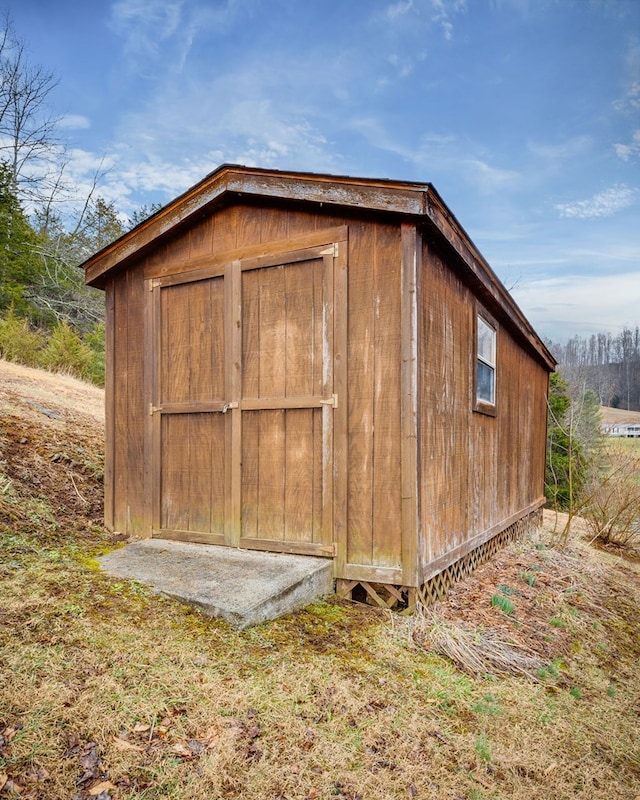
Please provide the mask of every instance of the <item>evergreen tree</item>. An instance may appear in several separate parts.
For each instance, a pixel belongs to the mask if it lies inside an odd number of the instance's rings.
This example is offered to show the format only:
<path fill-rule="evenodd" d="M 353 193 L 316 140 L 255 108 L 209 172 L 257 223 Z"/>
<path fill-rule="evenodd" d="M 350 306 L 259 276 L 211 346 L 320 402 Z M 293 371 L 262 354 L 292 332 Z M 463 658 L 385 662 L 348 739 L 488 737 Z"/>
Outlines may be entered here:
<path fill-rule="evenodd" d="M 38 279 L 38 262 L 34 255 L 36 248 L 36 235 L 29 222 L 15 193 L 12 171 L 6 162 L 0 160 L 0 310 L 13 308 L 20 317 L 38 317 L 37 312 L 32 302 L 31 293 Z"/>
<path fill-rule="evenodd" d="M 575 511 L 581 502 L 584 488 L 592 470 L 596 465 L 599 446 L 601 442 L 599 404 L 595 393 L 583 387 L 576 391 L 559 371 L 550 377 L 545 491 L 547 499 L 553 508 L 571 511 Z"/>

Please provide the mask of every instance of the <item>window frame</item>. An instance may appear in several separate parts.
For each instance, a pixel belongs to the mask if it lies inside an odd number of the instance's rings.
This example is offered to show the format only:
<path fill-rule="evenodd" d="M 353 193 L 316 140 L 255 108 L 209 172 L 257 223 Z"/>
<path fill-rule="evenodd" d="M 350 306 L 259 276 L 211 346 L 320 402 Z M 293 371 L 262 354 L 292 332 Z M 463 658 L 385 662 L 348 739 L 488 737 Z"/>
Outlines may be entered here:
<path fill-rule="evenodd" d="M 497 413 L 498 397 L 498 334 L 499 328 L 494 318 L 478 305 L 475 309 L 474 326 L 473 371 L 473 411 L 495 417 Z M 479 397 L 478 374 L 479 364 L 483 364 L 493 371 L 493 402 Z M 479 332 L 481 322 L 493 332 L 493 362 L 480 354 L 479 349 L 480 337 Z"/>

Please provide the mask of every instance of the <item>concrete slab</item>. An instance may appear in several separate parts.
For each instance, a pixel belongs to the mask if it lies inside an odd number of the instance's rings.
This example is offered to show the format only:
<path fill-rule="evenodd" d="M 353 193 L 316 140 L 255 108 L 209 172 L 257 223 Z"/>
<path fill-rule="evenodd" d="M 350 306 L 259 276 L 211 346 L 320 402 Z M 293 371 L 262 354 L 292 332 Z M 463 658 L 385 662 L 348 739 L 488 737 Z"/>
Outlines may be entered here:
<path fill-rule="evenodd" d="M 243 550 L 212 545 L 184 543 L 166 540 L 152 539 L 133 542 L 98 559 L 104 571 L 113 576 L 132 579 L 150 586 L 156 591 L 198 608 L 208 615 L 224 619 L 237 629 L 261 623 L 298 609 L 333 592 L 332 564 L 331 559 Z"/>

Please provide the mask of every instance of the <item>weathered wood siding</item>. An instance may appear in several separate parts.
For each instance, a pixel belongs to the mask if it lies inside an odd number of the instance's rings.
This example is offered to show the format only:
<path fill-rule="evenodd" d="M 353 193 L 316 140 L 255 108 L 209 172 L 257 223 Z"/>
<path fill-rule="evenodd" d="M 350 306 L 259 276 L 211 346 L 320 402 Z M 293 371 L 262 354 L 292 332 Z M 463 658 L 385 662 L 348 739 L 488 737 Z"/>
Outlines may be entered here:
<path fill-rule="evenodd" d="M 483 306 L 455 272 L 443 263 L 442 256 L 425 245 L 423 252 L 419 321 L 420 420 L 419 424 L 421 561 L 424 577 L 456 560 L 489 535 L 540 500 L 543 494 L 547 371 L 516 342 L 506 326 L 497 319 L 496 417 L 474 411 L 475 331 L 476 314 Z"/>
<path fill-rule="evenodd" d="M 367 569 L 393 570 L 387 576 L 401 583 L 401 459 L 400 455 L 401 325 L 400 226 L 287 208 L 240 205 L 221 209 L 156 248 L 137 265 L 113 278 L 107 290 L 114 323 L 109 388 L 114 403 L 109 435 L 115 479 L 110 491 L 112 512 L 107 511 L 107 522 L 117 530 L 147 536 L 151 526 L 151 490 L 145 474 L 145 426 L 149 425 L 148 401 L 152 347 L 161 347 L 159 357 L 164 360 L 162 402 L 218 399 L 220 378 L 215 378 L 215 353 L 209 349 L 215 323 L 203 310 L 212 287 L 204 283 L 163 288 L 162 313 L 166 321 L 160 342 L 150 342 L 150 332 L 145 333 L 145 280 L 168 277 L 190 269 L 205 268 L 214 260 L 241 258 L 243 249 L 341 225 L 348 225 L 347 291 L 348 317 L 335 323 L 346 327 L 348 388 L 338 400 L 346 404 L 348 437 L 343 478 L 347 486 L 334 486 L 335 495 L 346 495 L 346 537 L 338 559 L 345 574 L 363 578 Z M 219 521 L 223 498 L 211 496 L 211 487 L 199 476 L 186 477 L 190 452 L 198 448 L 198 475 L 203 476 L 217 469 L 215 459 L 223 458 L 221 432 L 210 428 L 223 423 L 219 415 L 165 416 L 162 427 L 163 479 L 173 497 L 183 497 L 177 507 L 161 500 L 163 523 L 199 533 Z M 312 541 L 321 511 L 319 496 L 313 494 L 314 476 L 300 474 L 291 463 L 291 481 L 307 481 L 309 509 L 289 509 L 297 537 L 301 537 L 300 525 L 306 520 L 311 528 L 305 535 Z M 246 443 L 246 464 L 253 460 L 263 476 L 261 492 L 265 490 L 269 472 L 275 492 L 282 470 L 276 468 L 277 446 L 266 464 L 266 442 L 253 451 Z M 291 426 L 308 430 L 310 447 L 319 446 L 312 433 L 318 422 L 318 411 L 269 412 L 283 418 L 283 436 Z M 251 326 L 252 285 L 270 281 L 272 276 L 244 273 L 248 336 L 258 336 Z M 254 363 L 257 350 L 246 340 L 246 390 L 261 377 Z M 247 506 L 243 514 L 243 535 L 258 538 L 268 532 L 258 527 Z M 268 340 L 275 328 L 267 324 L 262 341 L 256 340 L 263 364 L 271 351 Z M 265 381 L 285 378 L 275 367 L 263 372 Z M 216 501 L 210 516 L 202 510 L 207 496 Z M 253 490 L 248 472 L 245 498 Z M 307 290 L 305 280 L 290 292 Z M 251 415 L 244 411 L 246 426 L 252 426 Z M 291 375 L 300 367 L 291 361 Z M 219 348 L 222 338 L 210 346 Z"/>
<path fill-rule="evenodd" d="M 106 368 L 106 441 L 105 510 L 106 524 L 114 529 L 143 536 L 145 528 L 145 504 L 144 431 L 145 425 L 144 384 L 145 314 L 143 274 L 139 267 L 115 276 L 109 283 L 106 290 L 107 327 Z"/>

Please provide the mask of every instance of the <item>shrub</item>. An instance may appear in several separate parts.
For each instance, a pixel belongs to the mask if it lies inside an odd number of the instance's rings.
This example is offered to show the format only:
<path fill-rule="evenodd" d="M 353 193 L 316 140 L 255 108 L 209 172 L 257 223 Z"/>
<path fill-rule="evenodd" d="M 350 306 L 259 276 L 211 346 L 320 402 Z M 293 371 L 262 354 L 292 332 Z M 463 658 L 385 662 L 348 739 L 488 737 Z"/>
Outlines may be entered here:
<path fill-rule="evenodd" d="M 90 375 L 91 367 L 94 357 L 92 350 L 66 322 L 60 322 L 52 331 L 42 355 L 42 365 L 53 371 L 65 372 L 87 380 Z"/>
<path fill-rule="evenodd" d="M 94 329 L 85 335 L 84 340 L 90 349 L 92 356 L 87 375 L 88 380 L 97 385 L 103 386 L 105 381 L 105 327 L 103 323 L 99 323 L 95 325 Z"/>
<path fill-rule="evenodd" d="M 627 545 L 635 539 L 640 540 L 640 455 L 624 452 L 610 446 L 607 451 L 607 462 L 601 468 L 599 474 L 593 477 L 586 491 L 588 500 L 582 513 L 595 539 L 607 544 Z"/>
<path fill-rule="evenodd" d="M 545 495 L 552 508 L 574 512 L 579 504 L 600 442 L 599 425 L 595 396 L 590 392 L 581 391 L 574 399 L 568 382 L 558 373 L 553 373 L 550 380 L 548 412 L 547 454 L 545 476 Z"/>
<path fill-rule="evenodd" d="M 16 315 L 14 309 L 10 308 L 4 313 L 4 318 L 0 319 L 0 356 L 6 360 L 15 362 L 29 366 L 39 366 L 41 362 L 41 356 L 43 345 L 43 337 L 40 333 L 31 329 L 27 320 Z"/>

